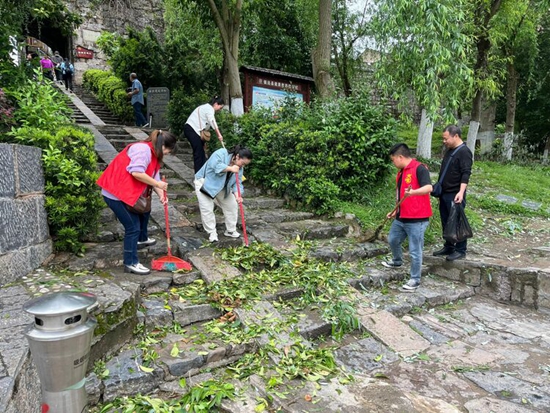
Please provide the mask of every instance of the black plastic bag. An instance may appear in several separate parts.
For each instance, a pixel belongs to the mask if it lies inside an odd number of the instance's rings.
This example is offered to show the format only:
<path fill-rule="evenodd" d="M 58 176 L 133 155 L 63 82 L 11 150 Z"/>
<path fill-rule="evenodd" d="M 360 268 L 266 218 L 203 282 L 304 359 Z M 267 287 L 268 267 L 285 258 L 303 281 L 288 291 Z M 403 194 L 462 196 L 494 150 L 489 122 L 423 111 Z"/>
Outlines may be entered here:
<path fill-rule="evenodd" d="M 442 237 L 447 241 L 454 244 L 465 240 L 472 237 L 473 233 L 466 216 L 462 204 L 453 202 L 448 220 Z"/>

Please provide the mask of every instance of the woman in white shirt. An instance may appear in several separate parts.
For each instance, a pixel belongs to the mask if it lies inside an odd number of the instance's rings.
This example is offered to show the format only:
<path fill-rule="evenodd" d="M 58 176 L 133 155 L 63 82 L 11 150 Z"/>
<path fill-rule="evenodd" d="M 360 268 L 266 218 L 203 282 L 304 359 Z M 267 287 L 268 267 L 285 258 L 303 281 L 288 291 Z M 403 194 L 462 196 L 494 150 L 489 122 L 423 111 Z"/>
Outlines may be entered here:
<path fill-rule="evenodd" d="M 204 148 L 204 142 L 200 135 L 202 130 L 208 131 L 212 129 L 216 132 L 220 141 L 224 141 L 215 119 L 215 113 L 222 109 L 224 105 L 224 99 L 216 95 L 209 103 L 201 105 L 194 110 L 188 118 L 184 127 L 184 135 L 191 145 L 193 152 L 194 169 L 195 173 L 199 171 L 206 162 L 206 154 Z"/>

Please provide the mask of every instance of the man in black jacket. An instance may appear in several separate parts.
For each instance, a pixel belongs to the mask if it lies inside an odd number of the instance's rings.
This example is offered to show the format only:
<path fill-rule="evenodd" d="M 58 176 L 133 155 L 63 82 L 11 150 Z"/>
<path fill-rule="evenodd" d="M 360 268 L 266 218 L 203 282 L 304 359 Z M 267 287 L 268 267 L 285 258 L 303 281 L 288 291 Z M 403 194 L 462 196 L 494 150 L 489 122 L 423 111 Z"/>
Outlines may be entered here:
<path fill-rule="evenodd" d="M 443 136 L 443 143 L 448 148 L 441 165 L 440 176 L 447 163 L 451 162 L 441 183 L 443 193 L 439 199 L 439 210 L 444 233 L 450 211 L 453 203 L 461 203 L 464 208 L 466 205 L 466 189 L 470 178 L 473 160 L 473 156 L 471 151 L 461 139 L 461 130 L 458 126 L 450 125 L 444 129 Z M 442 249 L 438 250 L 433 253 L 434 256 L 447 256 L 445 260 L 452 261 L 465 258 L 467 247 L 467 241 L 466 240 L 453 244 L 446 241 Z"/>

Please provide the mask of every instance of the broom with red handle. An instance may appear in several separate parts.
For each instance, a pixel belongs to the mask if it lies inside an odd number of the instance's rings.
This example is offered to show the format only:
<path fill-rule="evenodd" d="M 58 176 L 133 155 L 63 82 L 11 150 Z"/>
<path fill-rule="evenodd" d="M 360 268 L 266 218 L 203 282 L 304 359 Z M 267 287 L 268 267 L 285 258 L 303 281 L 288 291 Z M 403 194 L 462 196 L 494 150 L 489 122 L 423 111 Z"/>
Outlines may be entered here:
<path fill-rule="evenodd" d="M 249 246 L 248 238 L 246 230 L 246 227 L 244 213 L 244 208 L 242 202 L 240 187 L 240 180 L 239 173 L 237 172 L 235 173 L 236 177 L 237 194 L 241 201 L 239 204 L 241 218 L 243 230 L 243 237 L 245 245 L 245 246 Z"/>
<path fill-rule="evenodd" d="M 165 221 L 167 244 L 167 249 L 168 255 L 152 260 L 152 269 L 162 271 L 175 271 L 180 269 L 184 269 L 190 271 L 192 268 L 191 264 L 184 260 L 173 256 L 171 250 L 170 228 L 169 224 L 168 203 L 167 193 L 168 192 L 164 191 L 164 203 Z M 165 177 L 162 178 L 163 182 L 167 182 L 166 181 Z"/>
<path fill-rule="evenodd" d="M 244 213 L 244 208 L 241 201 L 240 201 L 239 205 L 240 211 L 243 230 L 243 238 L 245 243 L 245 247 L 249 245 L 248 238 L 246 230 L 246 227 Z M 237 171 L 236 175 L 236 179 L 237 193 L 239 198 L 241 198 L 241 194 L 239 180 L 239 174 Z M 216 129 L 217 134 L 222 146 L 225 150 L 225 146 L 223 140 L 219 131 L 219 129 Z"/>

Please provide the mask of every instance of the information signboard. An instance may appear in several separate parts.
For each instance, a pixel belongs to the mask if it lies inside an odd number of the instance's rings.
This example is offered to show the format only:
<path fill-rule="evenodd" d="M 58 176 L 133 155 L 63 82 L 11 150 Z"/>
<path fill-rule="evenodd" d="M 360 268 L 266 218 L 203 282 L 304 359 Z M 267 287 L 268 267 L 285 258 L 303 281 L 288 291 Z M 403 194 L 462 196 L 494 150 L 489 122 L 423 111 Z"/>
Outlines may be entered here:
<path fill-rule="evenodd" d="M 150 124 L 150 128 L 164 128 L 168 126 L 167 114 L 168 112 L 168 105 L 170 98 L 170 92 L 168 88 L 164 87 L 151 87 L 146 90 L 147 112 L 147 120 Z"/>
<path fill-rule="evenodd" d="M 252 91 L 252 105 L 255 106 L 257 105 L 271 108 L 287 97 L 291 97 L 300 101 L 303 101 L 303 95 L 299 93 L 290 92 L 282 90 L 270 89 L 257 86 L 253 86 Z"/>

